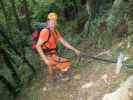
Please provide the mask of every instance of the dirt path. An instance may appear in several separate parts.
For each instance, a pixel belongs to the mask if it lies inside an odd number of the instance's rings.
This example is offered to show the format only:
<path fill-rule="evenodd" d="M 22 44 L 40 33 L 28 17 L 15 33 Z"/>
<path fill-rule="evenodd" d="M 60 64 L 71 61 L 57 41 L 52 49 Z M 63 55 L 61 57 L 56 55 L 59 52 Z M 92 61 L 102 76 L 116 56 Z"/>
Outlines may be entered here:
<path fill-rule="evenodd" d="M 126 69 L 122 69 L 122 71 L 116 78 L 114 74 L 115 66 L 114 64 L 102 63 L 100 63 L 95 61 L 91 63 L 88 63 L 88 65 L 80 69 L 79 73 L 77 75 L 76 73 L 78 79 L 71 79 L 73 80 L 62 82 L 64 81 L 59 81 L 51 83 L 47 82 L 46 81 L 44 78 L 39 79 L 41 80 L 36 81 L 36 80 L 26 89 L 24 91 L 19 98 L 19 100 L 101 100 L 104 94 L 112 91 L 118 87 L 120 83 L 128 77 L 133 71 L 131 70 Z"/>
<path fill-rule="evenodd" d="M 120 74 L 116 76 L 114 73 L 116 68 L 116 66 L 115 64 L 105 63 L 97 61 L 91 60 L 89 63 L 87 59 L 82 59 L 78 62 L 80 63 L 79 67 L 75 69 L 77 73 L 74 75 L 78 78 L 76 79 L 72 79 L 69 81 L 60 81 L 49 83 L 51 82 L 47 82 L 46 77 L 46 75 L 44 75 L 44 68 L 42 68 L 39 77 L 34 80 L 29 84 L 27 88 L 25 88 L 17 99 L 18 100 L 102 100 L 103 95 L 107 93 L 111 92 L 115 90 L 119 87 L 120 83 L 124 81 L 133 73 L 133 69 L 128 69 L 123 67 Z M 108 52 L 104 57 L 109 59 L 111 54 L 110 51 Z M 112 48 L 115 49 L 119 46 L 117 45 Z M 81 44 L 81 46 L 84 46 L 84 44 Z M 91 51 L 95 52 L 94 50 Z M 132 48 L 131 51 L 133 50 Z M 100 51 L 95 51 L 98 52 Z M 130 51 L 129 54 L 130 56 Z M 131 54 L 132 56 L 132 51 Z"/>

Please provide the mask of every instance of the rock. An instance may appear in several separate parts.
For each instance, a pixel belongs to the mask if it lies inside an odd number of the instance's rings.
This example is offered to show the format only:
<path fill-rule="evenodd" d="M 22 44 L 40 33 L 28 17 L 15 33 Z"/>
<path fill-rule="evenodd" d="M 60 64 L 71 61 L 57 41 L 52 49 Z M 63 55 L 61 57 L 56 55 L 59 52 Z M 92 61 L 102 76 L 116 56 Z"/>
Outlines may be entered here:
<path fill-rule="evenodd" d="M 105 74 L 100 78 L 103 79 L 105 81 L 107 81 L 108 77 L 108 76 L 109 75 Z"/>
<path fill-rule="evenodd" d="M 108 76 L 109 75 L 105 74 L 100 78 L 103 79 L 106 84 L 109 84 L 108 80 Z"/>
<path fill-rule="evenodd" d="M 48 90 L 47 87 L 43 87 L 43 91 L 46 92 Z"/>
<path fill-rule="evenodd" d="M 129 88 L 128 91 L 129 89 L 129 96 L 128 94 L 129 97 L 133 98 L 133 89 Z"/>
<path fill-rule="evenodd" d="M 90 83 L 84 83 L 86 84 L 82 85 L 81 89 L 82 87 L 82 89 L 89 88 L 95 84 L 92 82 L 88 82 Z"/>
<path fill-rule="evenodd" d="M 81 75 L 79 74 L 77 74 L 73 76 L 74 77 L 72 78 L 77 80 L 81 79 Z"/>
<path fill-rule="evenodd" d="M 132 76 L 128 78 L 125 82 L 121 84 L 120 88 L 119 88 L 115 91 L 111 93 L 105 94 L 102 100 L 133 100 L 130 98 L 133 98 L 133 97 L 131 97 L 133 93 L 133 74 Z"/>

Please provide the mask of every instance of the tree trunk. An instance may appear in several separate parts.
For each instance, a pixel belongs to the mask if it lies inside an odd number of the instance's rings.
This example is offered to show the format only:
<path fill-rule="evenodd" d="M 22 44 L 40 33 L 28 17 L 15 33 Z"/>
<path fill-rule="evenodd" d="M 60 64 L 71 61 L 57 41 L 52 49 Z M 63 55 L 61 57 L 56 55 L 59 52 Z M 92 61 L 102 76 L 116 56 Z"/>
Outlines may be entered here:
<path fill-rule="evenodd" d="M 115 0 L 113 3 L 112 8 L 106 21 L 107 21 L 108 24 L 112 23 L 114 19 L 117 19 L 115 18 L 116 14 L 119 14 L 119 10 L 121 7 L 122 2 L 123 4 L 123 0 Z"/>
<path fill-rule="evenodd" d="M 76 0 L 72 0 L 73 4 L 74 4 L 75 12 L 75 17 L 78 16 L 78 8 Z"/>
<path fill-rule="evenodd" d="M 15 3 L 15 1 L 14 0 L 10 0 L 10 2 L 12 6 L 13 14 L 16 20 L 16 24 L 19 30 L 21 30 L 21 24 L 19 18 L 17 14 Z"/>
<path fill-rule="evenodd" d="M 28 29 L 31 34 L 32 31 L 31 24 L 31 20 L 29 11 L 28 7 L 27 0 L 22 0 L 22 4 L 23 4 L 26 16 L 26 18 Z"/>
<path fill-rule="evenodd" d="M 83 5 L 85 5 L 87 0 L 80 0 L 80 4 Z"/>
<path fill-rule="evenodd" d="M 128 14 L 129 18 L 127 19 L 129 19 L 128 24 L 128 32 L 132 34 L 133 32 L 133 1 L 131 0 L 130 1 L 128 5 Z M 133 36 L 132 39 L 133 41 Z"/>
<path fill-rule="evenodd" d="M 99 12 L 100 5 L 102 4 L 102 0 L 84 0 L 83 3 L 83 5 L 86 1 L 86 8 L 88 15 L 88 21 L 85 23 L 83 32 L 85 32 L 85 33 L 89 31 L 89 26 L 92 21 L 93 20 L 97 17 L 96 16 Z"/>
<path fill-rule="evenodd" d="M 8 19 L 8 15 L 6 11 L 5 6 L 2 0 L 0 0 L 0 3 L 3 14 L 5 17 L 6 24 L 8 33 L 11 33 L 11 29 L 10 24 Z"/>
<path fill-rule="evenodd" d="M 86 8 L 88 15 L 88 21 L 85 23 L 83 31 L 84 32 L 86 33 L 87 31 L 88 33 L 90 22 L 92 14 L 91 11 L 91 6 L 89 0 L 87 0 L 86 4 Z"/>

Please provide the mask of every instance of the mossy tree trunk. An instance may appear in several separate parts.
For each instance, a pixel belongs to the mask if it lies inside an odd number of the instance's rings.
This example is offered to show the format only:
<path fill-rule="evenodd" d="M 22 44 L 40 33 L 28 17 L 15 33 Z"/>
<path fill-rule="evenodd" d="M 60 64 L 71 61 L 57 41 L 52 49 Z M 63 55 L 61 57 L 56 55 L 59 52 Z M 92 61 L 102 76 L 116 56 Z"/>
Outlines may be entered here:
<path fill-rule="evenodd" d="M 21 1 L 24 9 L 25 15 L 26 20 L 29 33 L 33 32 L 32 31 L 31 22 L 30 12 L 29 12 L 27 0 L 23 0 Z"/>
<path fill-rule="evenodd" d="M 3 14 L 5 18 L 7 29 L 8 32 L 11 33 L 11 29 L 9 20 L 7 12 L 4 4 L 3 0 L 0 0 L 0 3 Z"/>
<path fill-rule="evenodd" d="M 15 18 L 16 24 L 19 30 L 21 30 L 21 24 L 17 13 L 15 4 L 15 0 L 10 0 L 10 2 L 12 6 L 12 8 L 13 14 Z"/>
<path fill-rule="evenodd" d="M 89 0 L 87 0 L 86 3 L 86 8 L 88 15 L 88 19 L 85 24 L 84 27 L 83 32 L 85 32 L 85 33 L 89 31 L 89 27 L 91 19 L 92 14 L 91 3 L 90 4 Z"/>

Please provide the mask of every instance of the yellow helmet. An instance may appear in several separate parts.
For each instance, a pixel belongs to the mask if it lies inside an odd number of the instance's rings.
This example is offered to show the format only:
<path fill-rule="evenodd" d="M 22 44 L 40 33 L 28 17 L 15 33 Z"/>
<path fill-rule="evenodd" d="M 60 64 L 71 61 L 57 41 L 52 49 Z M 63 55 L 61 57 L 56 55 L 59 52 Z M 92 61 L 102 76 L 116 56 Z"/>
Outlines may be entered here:
<path fill-rule="evenodd" d="M 57 14 L 53 12 L 52 12 L 48 14 L 48 18 L 49 20 L 53 19 L 57 19 Z"/>

